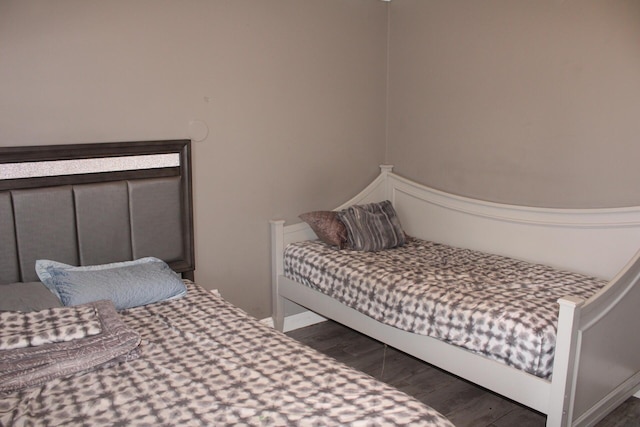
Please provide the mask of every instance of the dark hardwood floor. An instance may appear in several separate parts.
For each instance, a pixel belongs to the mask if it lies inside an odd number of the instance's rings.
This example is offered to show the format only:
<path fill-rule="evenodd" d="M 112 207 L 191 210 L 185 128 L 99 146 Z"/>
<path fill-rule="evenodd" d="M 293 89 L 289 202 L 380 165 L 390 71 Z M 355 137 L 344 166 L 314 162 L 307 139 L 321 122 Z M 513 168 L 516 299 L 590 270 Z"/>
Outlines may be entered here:
<path fill-rule="evenodd" d="M 546 417 L 541 414 L 447 373 L 332 321 L 328 321 L 293 331 L 286 334 L 313 348 L 395 387 L 411 395 L 445 415 L 458 427 L 470 426 L 477 427 L 539 427 L 545 425 Z M 640 400 L 632 397 L 598 424 L 598 427 L 623 427 L 640 426 Z"/>

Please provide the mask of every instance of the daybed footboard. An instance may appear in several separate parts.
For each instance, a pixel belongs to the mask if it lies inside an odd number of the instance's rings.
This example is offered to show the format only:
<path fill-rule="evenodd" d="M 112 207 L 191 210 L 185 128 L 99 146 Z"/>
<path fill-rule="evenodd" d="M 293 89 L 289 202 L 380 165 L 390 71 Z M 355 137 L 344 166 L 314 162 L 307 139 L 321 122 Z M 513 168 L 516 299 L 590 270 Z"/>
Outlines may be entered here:
<path fill-rule="evenodd" d="M 640 284 L 640 257 L 636 253 L 640 239 L 640 207 L 612 209 L 546 209 L 494 204 L 451 195 L 431 189 L 393 174 L 390 166 L 383 166 L 379 177 L 360 193 L 337 209 L 354 204 L 391 199 L 407 234 L 418 238 L 508 256 L 610 280 L 608 285 L 586 301 L 568 295 L 561 298 L 552 382 L 548 381 L 426 336 L 417 335 L 382 324 L 314 290 L 283 276 L 283 249 L 290 243 L 316 238 L 314 232 L 304 223 L 287 226 L 280 220 L 271 221 L 272 253 L 273 316 L 275 327 L 282 330 L 284 323 L 284 300 L 290 300 L 325 317 L 333 319 L 401 350 L 548 415 L 547 426 L 592 425 L 640 388 L 640 339 L 634 328 L 640 325 Z"/>
<path fill-rule="evenodd" d="M 570 424 L 583 425 L 592 425 L 640 389 L 640 336 L 637 332 L 640 316 L 640 284 L 640 254 L 637 254 L 619 274 L 603 289 L 586 302 L 579 312 L 579 324 L 575 337 L 575 355 L 569 363 L 569 376 L 571 383 L 567 393 L 569 420 Z"/>

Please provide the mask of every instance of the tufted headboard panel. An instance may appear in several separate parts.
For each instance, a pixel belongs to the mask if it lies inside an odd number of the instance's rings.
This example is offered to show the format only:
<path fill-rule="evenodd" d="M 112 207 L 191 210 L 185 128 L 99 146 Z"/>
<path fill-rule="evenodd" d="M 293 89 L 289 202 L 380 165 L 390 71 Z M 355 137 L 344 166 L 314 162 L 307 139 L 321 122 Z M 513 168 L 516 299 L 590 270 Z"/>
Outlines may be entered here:
<path fill-rule="evenodd" d="M 152 255 L 164 260 L 176 271 L 193 280 L 194 268 L 192 204 L 190 166 L 190 140 L 24 147 L 0 147 L 0 283 L 26 282 L 38 280 L 34 267 L 36 259 L 50 259 L 74 265 L 91 265 L 130 260 Z"/>

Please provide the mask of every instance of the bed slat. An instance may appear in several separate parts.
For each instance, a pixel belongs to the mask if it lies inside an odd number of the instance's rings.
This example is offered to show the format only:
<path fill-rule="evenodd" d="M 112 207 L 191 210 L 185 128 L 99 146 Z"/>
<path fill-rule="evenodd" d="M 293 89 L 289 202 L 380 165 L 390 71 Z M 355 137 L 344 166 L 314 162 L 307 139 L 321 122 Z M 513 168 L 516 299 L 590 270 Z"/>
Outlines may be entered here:
<path fill-rule="evenodd" d="M 77 221 L 79 253 L 81 265 L 91 265 L 130 260 L 132 259 L 131 236 L 129 214 L 128 187 L 126 182 L 114 182 L 112 183 L 79 185 L 74 187 L 75 205 Z"/>
<path fill-rule="evenodd" d="M 0 193 L 0 243 L 0 271 L 0 284 L 10 283 L 19 281 L 20 277 L 15 236 L 13 209 L 9 192 Z"/>
<path fill-rule="evenodd" d="M 21 280 L 27 282 L 38 281 L 34 266 L 37 259 L 51 259 L 73 265 L 78 265 L 78 254 L 72 189 L 71 185 L 44 189 L 20 190 L 12 192 Z"/>

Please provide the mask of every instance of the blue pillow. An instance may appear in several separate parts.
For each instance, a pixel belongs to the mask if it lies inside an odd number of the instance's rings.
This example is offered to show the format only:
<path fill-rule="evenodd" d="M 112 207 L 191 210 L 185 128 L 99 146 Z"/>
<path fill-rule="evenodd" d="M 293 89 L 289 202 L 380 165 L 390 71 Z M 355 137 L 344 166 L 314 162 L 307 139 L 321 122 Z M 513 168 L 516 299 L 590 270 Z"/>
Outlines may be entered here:
<path fill-rule="evenodd" d="M 65 306 L 71 306 L 105 299 L 113 301 L 116 309 L 120 310 L 180 297 L 186 294 L 186 288 L 180 277 L 162 260 L 152 257 L 147 257 L 131 261 L 92 266 L 85 266 L 77 267 L 50 260 L 37 260 L 35 269 L 40 279 L 45 286 L 58 297 Z"/>

